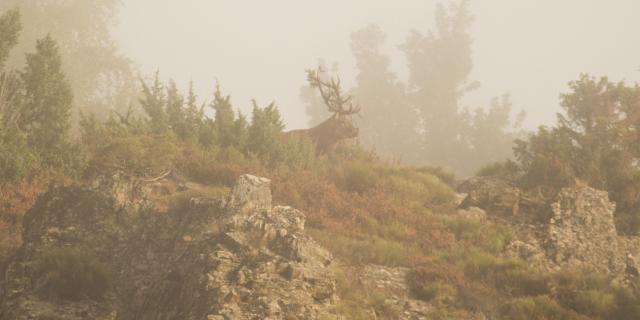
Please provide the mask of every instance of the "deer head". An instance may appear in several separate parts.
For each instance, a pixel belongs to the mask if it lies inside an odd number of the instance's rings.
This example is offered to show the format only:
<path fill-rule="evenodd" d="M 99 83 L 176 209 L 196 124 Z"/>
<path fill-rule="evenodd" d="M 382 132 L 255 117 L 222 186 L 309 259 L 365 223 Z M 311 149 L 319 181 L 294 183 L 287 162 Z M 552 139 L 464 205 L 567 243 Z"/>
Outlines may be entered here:
<path fill-rule="evenodd" d="M 354 138 L 358 136 L 359 131 L 352 118 L 352 115 L 359 114 L 360 110 L 359 106 L 353 103 L 353 97 L 350 95 L 344 95 L 341 88 L 341 82 L 339 77 L 323 80 L 321 74 L 324 72 L 321 67 L 316 70 L 308 70 L 307 75 L 308 81 L 311 87 L 318 89 L 323 100 L 329 111 L 333 113 L 333 116 L 325 122 L 326 126 L 326 135 L 333 136 L 336 140 L 334 143 L 340 140 L 345 139 Z"/>
<path fill-rule="evenodd" d="M 294 138 L 310 139 L 315 145 L 317 154 L 323 154 L 329 151 L 339 142 L 346 139 L 357 138 L 359 131 L 351 116 L 359 113 L 360 107 L 354 104 L 350 95 L 346 95 L 342 94 L 340 79 L 336 78 L 328 80 L 321 79 L 321 73 L 324 71 L 320 68 L 317 70 L 308 70 L 307 74 L 310 87 L 318 89 L 323 100 L 329 111 L 333 113 L 331 117 L 315 127 L 308 129 L 295 130 L 286 132 L 282 136 L 286 140 Z"/>

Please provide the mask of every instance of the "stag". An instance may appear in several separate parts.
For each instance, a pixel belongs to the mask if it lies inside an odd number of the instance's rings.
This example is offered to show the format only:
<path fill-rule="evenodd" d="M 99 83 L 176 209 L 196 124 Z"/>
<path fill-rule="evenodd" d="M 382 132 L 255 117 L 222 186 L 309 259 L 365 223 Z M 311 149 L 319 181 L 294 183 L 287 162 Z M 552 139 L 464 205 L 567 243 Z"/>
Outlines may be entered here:
<path fill-rule="evenodd" d="M 351 95 L 344 95 L 341 88 L 341 83 L 338 77 L 326 81 L 321 78 L 322 69 L 307 71 L 308 81 L 312 88 L 317 88 L 328 110 L 334 114 L 331 117 L 313 128 L 288 131 L 283 134 L 285 141 L 293 138 L 300 139 L 308 139 L 315 145 L 317 154 L 325 154 L 334 148 L 336 144 L 343 140 L 357 138 L 359 131 L 352 118 L 352 115 L 360 113 L 360 106 L 354 105 L 353 100 Z"/>

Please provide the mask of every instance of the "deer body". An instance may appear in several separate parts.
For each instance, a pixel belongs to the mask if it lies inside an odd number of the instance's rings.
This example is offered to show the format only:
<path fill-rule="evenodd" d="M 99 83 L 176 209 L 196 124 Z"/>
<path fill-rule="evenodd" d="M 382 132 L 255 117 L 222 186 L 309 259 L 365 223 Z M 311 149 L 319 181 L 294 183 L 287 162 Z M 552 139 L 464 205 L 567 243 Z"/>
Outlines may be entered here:
<path fill-rule="evenodd" d="M 293 138 L 298 139 L 308 139 L 315 144 L 317 154 L 324 154 L 330 151 L 338 143 L 343 140 L 357 138 L 359 131 L 351 116 L 359 113 L 361 107 L 353 105 L 351 96 L 344 97 L 340 85 L 340 79 L 338 78 L 327 81 L 322 80 L 320 76 L 323 70 L 319 69 L 316 71 L 307 71 L 308 76 L 308 80 L 311 86 L 318 89 L 323 100 L 329 111 L 334 112 L 333 116 L 316 126 L 308 129 L 295 130 L 283 133 L 283 138 L 286 142 Z"/>
<path fill-rule="evenodd" d="M 317 154 L 324 154 L 328 152 L 339 142 L 346 139 L 356 138 L 359 132 L 358 128 L 354 125 L 350 116 L 347 116 L 336 114 L 318 125 L 308 129 L 302 129 L 289 131 L 284 133 L 283 137 L 285 141 L 289 141 L 291 139 L 300 139 L 298 140 L 308 139 L 315 145 Z"/>

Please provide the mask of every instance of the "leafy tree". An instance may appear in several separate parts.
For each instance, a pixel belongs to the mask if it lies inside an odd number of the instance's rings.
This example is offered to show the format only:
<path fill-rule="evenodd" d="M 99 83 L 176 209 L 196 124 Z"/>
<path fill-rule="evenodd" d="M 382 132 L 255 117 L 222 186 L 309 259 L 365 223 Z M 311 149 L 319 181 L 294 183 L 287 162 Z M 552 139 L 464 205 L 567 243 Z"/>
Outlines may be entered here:
<path fill-rule="evenodd" d="M 118 0 L 67 0 L 63 1 L 45 0 L 2 0 L 0 4 L 0 11 L 18 8 L 24 24 L 16 47 L 7 62 L 12 68 L 20 68 L 24 63 L 24 55 L 30 51 L 35 42 L 49 34 L 59 43 L 59 51 L 63 61 L 62 68 L 74 92 L 74 106 L 96 114 L 102 119 L 107 119 L 110 109 L 120 107 L 125 108 L 134 102 L 138 89 L 131 62 L 119 53 L 110 33 L 116 13 L 122 1 Z M 0 25 L 0 33 L 9 30 Z"/>
<path fill-rule="evenodd" d="M 29 175 L 33 170 L 37 162 L 37 155 L 30 149 L 25 136 L 21 133 L 14 130 L 8 130 L 0 132 L 0 182 L 5 182 L 9 181 L 13 182 L 21 180 Z"/>
<path fill-rule="evenodd" d="M 18 10 L 14 9 L 3 13 L 0 17 L 0 69 L 2 71 L 3 65 L 9 56 L 10 51 L 17 43 L 18 38 L 21 28 L 20 18 L 20 14 Z"/>
<path fill-rule="evenodd" d="M 517 139 L 514 151 L 517 160 L 523 171 L 522 184 L 526 189 L 539 188 L 543 192 L 547 194 L 553 194 L 560 188 L 569 185 L 574 182 L 576 175 L 574 163 L 576 158 L 576 154 L 571 146 L 571 141 L 566 132 L 554 128 L 540 127 L 536 133 L 529 136 L 527 140 Z"/>
<path fill-rule="evenodd" d="M 419 111 L 423 122 L 424 144 L 421 151 L 422 156 L 430 165 L 451 165 L 459 171 L 465 166 L 462 157 L 467 151 L 467 146 L 461 138 L 461 133 L 464 129 L 465 124 L 459 105 L 459 99 L 468 91 L 476 87 L 478 83 L 469 83 L 468 78 L 472 69 L 471 46 L 472 41 L 469 32 L 472 19 L 468 10 L 468 1 L 464 1 L 447 9 L 443 4 L 438 5 L 436 12 L 436 30 L 426 35 L 414 31 L 403 46 L 407 59 L 410 72 L 409 82 L 410 98 Z"/>
<path fill-rule="evenodd" d="M 480 108 L 473 112 L 460 107 L 460 101 L 466 93 L 477 88 L 480 83 L 470 81 L 469 76 L 472 70 L 472 41 L 469 31 L 473 20 L 469 12 L 469 1 L 464 0 L 448 7 L 441 4 L 436 7 L 436 30 L 424 35 L 414 30 L 402 47 L 406 55 L 410 72 L 407 93 L 410 105 L 417 111 L 420 139 L 413 139 L 416 163 L 449 167 L 459 174 L 469 175 L 488 163 L 505 160 L 511 152 L 511 142 L 518 133 L 518 127 L 524 116 L 520 115 L 516 124 L 510 124 L 511 105 L 508 98 L 494 99 L 489 108 L 484 109 Z"/>
<path fill-rule="evenodd" d="M 14 119 L 16 115 L 14 103 L 20 86 L 19 80 L 12 71 L 4 69 L 3 65 L 11 50 L 17 43 L 17 39 L 21 29 L 20 16 L 18 10 L 13 10 L 4 13 L 0 17 L 0 130 L 6 130 L 9 125 Z"/>
<path fill-rule="evenodd" d="M 536 187 L 552 193 L 579 180 L 594 187 L 608 190 L 611 197 L 616 203 L 619 230 L 632 233 L 640 231 L 640 171 L 637 164 L 640 159 L 640 152 L 637 129 L 640 124 L 640 85 L 628 86 L 622 82 L 614 83 L 604 77 L 597 79 L 583 74 L 579 79 L 570 83 L 571 92 L 561 95 L 561 105 L 563 112 L 558 114 L 558 120 L 556 126 L 550 129 L 542 128 L 527 140 L 518 140 L 515 154 L 524 172 L 523 185 L 531 188 Z"/>
<path fill-rule="evenodd" d="M 29 174 L 36 161 L 36 156 L 32 150 L 28 146 L 26 134 L 18 129 L 16 122 L 18 118 L 17 106 L 21 85 L 19 77 L 12 71 L 8 70 L 4 70 L 3 66 L 5 61 L 8 57 L 11 50 L 17 43 L 18 36 L 21 28 L 20 17 L 18 10 L 12 10 L 6 12 L 0 16 L 0 182 L 20 180 Z"/>
<path fill-rule="evenodd" d="M 489 163 L 501 162 L 511 157 L 514 140 L 519 137 L 521 131 L 520 126 L 525 117 L 525 113 L 521 112 L 513 124 L 510 119 L 512 107 L 509 95 L 505 95 L 500 98 L 493 98 L 489 108 L 478 108 L 473 113 L 466 111 L 463 115 L 465 119 L 465 125 L 462 130 L 462 140 L 466 143 L 469 153 L 465 158 L 468 168 L 473 169 L 479 168 Z"/>
<path fill-rule="evenodd" d="M 418 131 L 418 120 L 417 113 L 409 104 L 405 94 L 405 86 L 396 80 L 396 76 L 389 70 L 390 60 L 388 56 L 381 53 L 380 48 L 384 43 L 386 36 L 378 26 L 371 25 L 352 33 L 351 38 L 351 48 L 358 67 L 357 84 L 353 91 L 355 97 L 363 109 L 363 117 L 358 120 L 360 132 L 359 140 L 366 146 L 372 147 L 382 155 L 389 157 L 402 157 L 416 162 L 415 145 L 421 138 Z"/>

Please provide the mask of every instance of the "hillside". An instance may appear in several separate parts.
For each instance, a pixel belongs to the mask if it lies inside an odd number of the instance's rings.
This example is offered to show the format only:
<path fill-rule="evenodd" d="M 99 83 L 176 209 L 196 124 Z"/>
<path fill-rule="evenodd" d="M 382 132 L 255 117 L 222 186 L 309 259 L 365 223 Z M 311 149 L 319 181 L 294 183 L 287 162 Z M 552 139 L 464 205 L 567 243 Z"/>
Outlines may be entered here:
<path fill-rule="evenodd" d="M 532 199 L 517 188 L 497 178 L 475 178 L 460 184 L 458 194 L 437 177 L 420 169 L 396 169 L 370 163 L 367 172 L 381 179 L 400 179 L 395 183 L 374 184 L 364 193 L 347 189 L 365 183 L 362 173 L 341 182 L 342 187 L 306 171 L 271 176 L 272 180 L 245 175 L 227 186 L 198 183 L 175 171 L 153 181 L 132 180 L 117 175 L 87 184 L 52 184 L 23 218 L 23 244 L 8 260 L 2 283 L 1 319 L 259 319 L 604 319 L 633 319 L 637 316 L 638 268 L 633 257 L 640 255 L 640 238 L 618 236 L 613 221 L 613 206 L 604 192 L 585 187 L 565 188 L 551 204 Z M 282 205 L 289 201 L 302 211 Z"/>
<path fill-rule="evenodd" d="M 311 124 L 307 129 L 288 130 L 276 101 L 263 105 L 252 99 L 248 114 L 217 83 L 211 93 L 199 98 L 192 82 L 184 92 L 175 81 L 137 75 L 134 64 L 120 54 L 108 31 L 120 1 L 62 1 L 32 0 L 0 4 L 0 320 L 155 319 L 229 320 L 242 319 L 307 319 L 640 320 L 640 92 L 640 86 L 582 74 L 560 96 L 556 122 L 527 132 L 521 126 L 525 114 L 513 115 L 509 95 L 493 99 L 490 105 L 471 109 L 463 104 L 464 95 L 480 86 L 472 75 L 471 2 L 464 0 L 436 5 L 433 31 L 412 31 L 400 47 L 408 69 L 403 78 L 397 76 L 391 57 L 384 53 L 385 32 L 373 24 L 353 33 L 350 39 L 358 73 L 349 89 L 338 75 L 338 63 L 329 69 L 324 61 L 302 72 L 308 82 L 297 89 Z M 269 61 L 264 53 L 259 51 L 261 63 Z M 275 73 L 268 80 L 281 85 Z"/>

